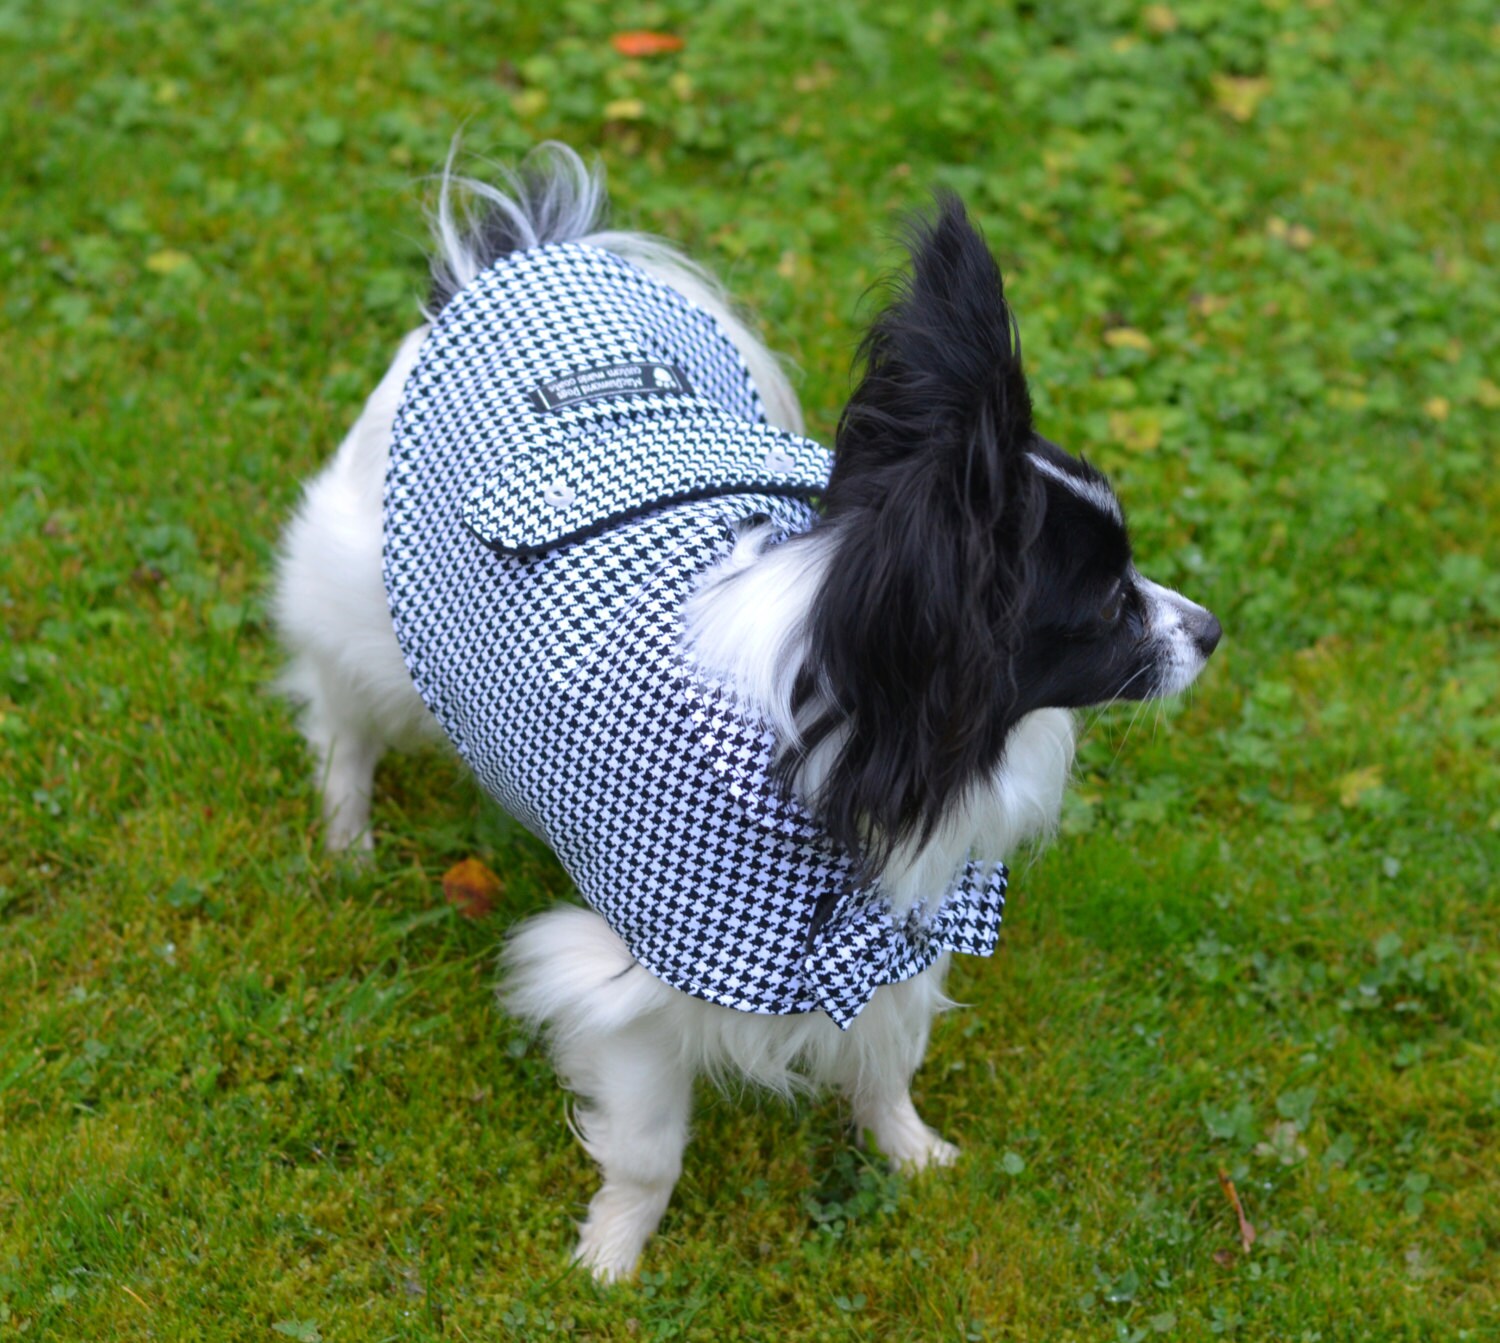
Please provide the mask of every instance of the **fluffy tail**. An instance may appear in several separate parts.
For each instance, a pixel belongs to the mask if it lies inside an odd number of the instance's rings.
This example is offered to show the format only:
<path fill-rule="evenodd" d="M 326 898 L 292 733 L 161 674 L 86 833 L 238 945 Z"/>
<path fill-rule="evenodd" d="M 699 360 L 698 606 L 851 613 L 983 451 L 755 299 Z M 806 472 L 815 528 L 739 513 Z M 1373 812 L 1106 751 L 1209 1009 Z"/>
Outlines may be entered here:
<path fill-rule="evenodd" d="M 759 340 L 751 323 L 741 316 L 716 278 L 668 242 L 644 233 L 603 230 L 609 206 L 601 168 L 585 162 L 572 148 L 557 142 L 545 142 L 532 151 L 515 170 L 496 167 L 501 186 L 454 174 L 453 167 L 459 146 L 456 139 L 442 174 L 440 192 L 431 220 L 436 247 L 432 260 L 432 285 L 424 315 L 433 321 L 455 294 L 492 264 L 512 252 L 549 243 L 579 241 L 614 252 L 714 316 L 744 357 L 772 425 L 799 434 L 803 429 L 800 407 L 779 359 Z"/>
<path fill-rule="evenodd" d="M 444 169 L 432 223 L 437 249 L 432 260 L 432 282 L 426 312 L 433 319 L 459 290 L 492 264 L 512 252 L 550 243 L 578 240 L 600 229 L 609 210 L 601 168 L 587 164 L 570 146 L 548 141 L 535 148 L 516 169 L 497 168 L 504 187 L 453 174 L 453 166 L 459 143 L 455 141 Z"/>

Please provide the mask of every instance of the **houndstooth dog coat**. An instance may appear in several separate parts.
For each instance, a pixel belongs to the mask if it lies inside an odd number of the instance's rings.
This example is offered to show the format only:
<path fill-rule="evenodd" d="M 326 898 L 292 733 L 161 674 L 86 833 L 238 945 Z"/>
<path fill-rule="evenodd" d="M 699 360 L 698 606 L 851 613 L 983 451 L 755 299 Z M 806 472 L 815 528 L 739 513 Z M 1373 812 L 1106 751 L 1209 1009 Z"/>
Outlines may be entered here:
<path fill-rule="evenodd" d="M 453 298 L 433 326 L 403 393 L 385 488 L 384 574 L 395 630 L 418 691 L 488 792 L 553 848 L 583 894 L 648 971 L 675 988 L 736 1010 L 780 1014 L 822 1010 L 846 1029 L 880 985 L 911 978 L 949 949 L 987 956 L 998 938 L 1006 869 L 970 863 L 936 908 L 919 908 L 897 923 L 877 888 L 856 885 L 852 864 L 771 781 L 774 739 L 768 724 L 685 652 L 682 606 L 699 577 L 730 551 L 737 523 L 763 515 L 785 535 L 808 529 L 816 517 L 806 499 L 825 488 L 832 456 L 819 444 L 770 428 L 744 362 L 713 318 L 609 251 L 564 242 L 507 255 Z M 818 893 L 840 891 L 833 913 L 811 933 Z"/>

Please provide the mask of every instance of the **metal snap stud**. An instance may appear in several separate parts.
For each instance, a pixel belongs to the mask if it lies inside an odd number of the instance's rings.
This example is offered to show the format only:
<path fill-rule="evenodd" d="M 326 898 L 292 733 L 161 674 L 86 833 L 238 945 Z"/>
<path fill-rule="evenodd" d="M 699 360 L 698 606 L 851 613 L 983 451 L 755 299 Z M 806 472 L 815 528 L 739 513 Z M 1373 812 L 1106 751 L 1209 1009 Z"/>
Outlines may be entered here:
<path fill-rule="evenodd" d="M 557 480 L 543 487 L 542 494 L 543 501 L 551 507 L 558 509 L 565 509 L 573 503 L 576 497 L 576 493 L 565 481 Z"/>

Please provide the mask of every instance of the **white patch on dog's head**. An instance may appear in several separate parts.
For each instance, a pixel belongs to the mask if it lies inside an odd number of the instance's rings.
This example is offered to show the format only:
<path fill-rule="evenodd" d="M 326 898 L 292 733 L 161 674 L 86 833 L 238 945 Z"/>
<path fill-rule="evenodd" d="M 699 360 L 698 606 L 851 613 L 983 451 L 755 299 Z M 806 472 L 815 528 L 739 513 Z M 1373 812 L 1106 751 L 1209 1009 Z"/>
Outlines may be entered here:
<path fill-rule="evenodd" d="M 1037 470 L 1062 485 L 1076 496 L 1095 507 L 1119 524 L 1125 524 L 1122 509 L 1112 490 L 1101 479 L 1074 474 L 1064 470 L 1048 459 L 1036 453 L 1028 453 L 1028 459 Z"/>

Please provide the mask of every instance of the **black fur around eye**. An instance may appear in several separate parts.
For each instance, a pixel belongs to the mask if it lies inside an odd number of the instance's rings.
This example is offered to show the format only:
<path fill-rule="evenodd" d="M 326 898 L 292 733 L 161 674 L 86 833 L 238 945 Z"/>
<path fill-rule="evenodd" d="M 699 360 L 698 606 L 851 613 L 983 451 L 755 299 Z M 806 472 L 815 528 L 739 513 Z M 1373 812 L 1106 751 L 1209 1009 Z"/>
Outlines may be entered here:
<path fill-rule="evenodd" d="M 1113 624 L 1118 620 L 1123 609 L 1125 590 L 1122 583 L 1114 588 L 1099 613 L 1101 621 L 1106 624 Z"/>

